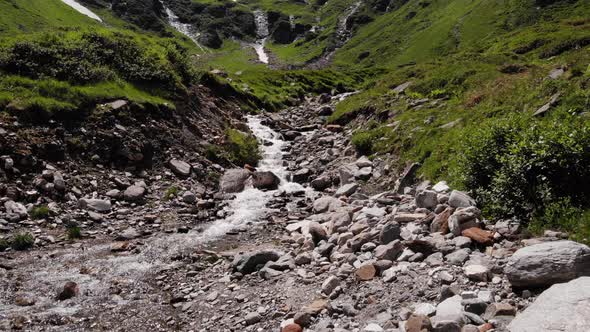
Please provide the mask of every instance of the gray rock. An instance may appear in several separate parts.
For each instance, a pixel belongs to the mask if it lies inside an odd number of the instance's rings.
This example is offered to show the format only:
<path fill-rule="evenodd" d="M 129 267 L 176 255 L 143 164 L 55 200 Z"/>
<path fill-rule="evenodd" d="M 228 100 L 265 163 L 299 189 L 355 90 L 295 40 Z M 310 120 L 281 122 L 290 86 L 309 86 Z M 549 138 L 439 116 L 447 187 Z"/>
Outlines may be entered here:
<path fill-rule="evenodd" d="M 433 316 L 436 312 L 436 307 L 433 305 L 429 303 L 421 303 L 414 306 L 414 310 L 413 313 L 417 315 Z"/>
<path fill-rule="evenodd" d="M 513 286 L 520 287 L 527 287 L 546 286 L 556 283 L 565 282 L 583 276 L 590 276 L 590 248 L 585 245 L 571 241 L 556 241 L 538 244 L 522 248 L 515 252 L 510 258 L 504 270 L 508 279 Z"/>
<path fill-rule="evenodd" d="M 142 186 L 132 185 L 127 188 L 124 192 L 123 196 L 126 201 L 131 202 L 136 202 L 140 201 L 143 197 L 146 191 L 146 189 Z"/>
<path fill-rule="evenodd" d="M 292 181 L 298 183 L 302 183 L 307 182 L 312 173 L 310 169 L 308 168 L 303 168 L 299 170 L 298 170 L 292 174 Z"/>
<path fill-rule="evenodd" d="M 353 178 L 354 180 L 354 174 L 358 171 L 359 167 L 355 165 L 357 164 L 347 164 L 349 165 L 345 165 L 341 166 L 338 170 L 339 174 L 340 185 L 344 185 L 350 183 Z"/>
<path fill-rule="evenodd" d="M 454 190 L 453 190 L 450 195 L 448 203 L 451 207 L 456 207 L 454 208 L 462 207 L 466 207 L 475 206 L 476 204 L 475 200 L 465 193 L 460 191 Z"/>
<path fill-rule="evenodd" d="M 235 258 L 232 264 L 234 272 L 239 272 L 243 274 L 248 274 L 254 272 L 260 266 L 264 266 L 267 262 L 271 261 L 275 261 L 279 259 L 282 255 L 280 252 L 272 250 L 264 250 L 253 253 L 240 255 Z"/>
<path fill-rule="evenodd" d="M 437 314 L 436 316 L 431 319 L 432 327 L 432 332 L 461 332 L 462 328 L 464 324 L 463 316 L 462 314 L 452 315 L 441 315 Z"/>
<path fill-rule="evenodd" d="M 247 314 L 244 320 L 247 326 L 248 325 L 252 325 L 257 323 L 261 321 L 262 320 L 262 316 L 259 313 L 255 312 L 250 312 L 252 313 Z"/>
<path fill-rule="evenodd" d="M 400 224 L 394 221 L 391 221 L 386 224 L 383 227 L 380 233 L 380 237 L 379 237 L 381 245 L 382 244 L 387 244 L 395 240 L 397 240 L 401 238 L 401 229 Z"/>
<path fill-rule="evenodd" d="M 481 215 L 481 211 L 475 207 L 471 207 L 463 208 L 458 208 L 449 218 L 448 223 L 449 229 L 454 236 L 459 236 L 463 230 L 473 227 L 477 227 L 478 217 Z"/>
<path fill-rule="evenodd" d="M 374 254 L 376 259 L 383 260 L 387 260 L 394 261 L 399 255 L 403 250 L 403 246 L 400 240 L 396 240 L 392 242 L 385 245 L 381 245 L 375 248 Z"/>
<path fill-rule="evenodd" d="M 475 264 L 471 265 L 469 265 L 464 268 L 465 275 L 470 279 L 472 280 L 479 281 L 487 281 L 491 278 L 491 273 L 489 268 L 483 265 Z"/>
<path fill-rule="evenodd" d="M 246 182 L 251 174 L 249 170 L 243 169 L 230 169 L 225 172 L 220 181 L 220 188 L 222 192 L 228 193 L 232 193 L 241 192 L 245 187 Z"/>
<path fill-rule="evenodd" d="M 437 192 L 440 193 L 446 192 L 450 190 L 450 188 L 447 184 L 446 181 L 440 181 L 433 186 L 432 189 Z"/>
<path fill-rule="evenodd" d="M 340 286 L 341 281 L 338 277 L 334 276 L 329 276 L 322 284 L 321 290 L 323 294 L 328 295 L 329 295 L 339 286 Z"/>
<path fill-rule="evenodd" d="M 191 173 L 191 169 L 192 169 L 191 165 L 183 161 L 176 159 L 171 159 L 169 162 L 169 166 L 173 173 L 181 177 L 188 177 Z"/>
<path fill-rule="evenodd" d="M 317 178 L 313 180 L 312 180 L 310 184 L 312 188 L 318 191 L 322 191 L 328 188 L 332 185 L 332 181 L 330 177 L 326 176 L 321 176 Z"/>
<path fill-rule="evenodd" d="M 437 206 L 438 202 L 438 195 L 435 191 L 425 190 L 418 193 L 415 198 L 416 202 L 416 206 L 420 208 L 426 208 L 431 210 L 435 208 Z"/>
<path fill-rule="evenodd" d="M 28 214 L 26 207 L 23 204 L 15 202 L 11 200 L 7 200 L 4 204 L 5 209 L 8 214 L 12 214 L 17 215 L 20 219 L 24 219 L 27 218 Z"/>
<path fill-rule="evenodd" d="M 335 211 L 342 206 L 343 202 L 336 198 L 329 196 L 324 196 L 315 200 L 313 204 L 313 209 L 315 213 L 324 213 L 326 212 Z"/>
<path fill-rule="evenodd" d="M 462 315 L 463 311 L 463 305 L 461 304 L 462 298 L 460 295 L 456 295 L 446 299 L 437 305 L 436 312 L 436 316 L 445 316 Z"/>
<path fill-rule="evenodd" d="M 366 180 L 370 179 L 372 175 L 372 167 L 365 167 L 356 171 L 354 174 L 355 179 Z"/>
<path fill-rule="evenodd" d="M 90 210 L 102 213 L 110 212 L 112 207 L 110 200 L 109 200 L 83 198 L 78 201 L 78 203 L 79 207 L 81 208 Z"/>
<path fill-rule="evenodd" d="M 464 262 L 468 259 L 470 254 L 470 250 L 468 249 L 461 249 L 453 252 L 445 256 L 446 261 L 450 264 L 460 266 L 462 266 Z"/>
<path fill-rule="evenodd" d="M 280 179 L 273 173 L 269 171 L 258 171 L 252 173 L 252 183 L 255 188 L 260 189 L 273 190 L 277 189 L 280 183 Z"/>
<path fill-rule="evenodd" d="M 561 284 L 557 284 L 552 286 L 541 294 L 525 311 L 517 315 L 515 319 L 509 324 L 508 329 L 513 332 L 542 332 L 565 331 L 590 331 L 590 277 L 583 277 Z"/>
<path fill-rule="evenodd" d="M 185 191 L 182 196 L 182 201 L 185 203 L 189 204 L 193 204 L 197 202 L 197 197 L 193 192 L 189 191 Z"/>
<path fill-rule="evenodd" d="M 335 196 L 336 197 L 345 196 L 349 196 L 355 193 L 357 190 L 359 186 L 358 184 L 354 183 L 350 183 L 342 186 L 336 191 Z"/>

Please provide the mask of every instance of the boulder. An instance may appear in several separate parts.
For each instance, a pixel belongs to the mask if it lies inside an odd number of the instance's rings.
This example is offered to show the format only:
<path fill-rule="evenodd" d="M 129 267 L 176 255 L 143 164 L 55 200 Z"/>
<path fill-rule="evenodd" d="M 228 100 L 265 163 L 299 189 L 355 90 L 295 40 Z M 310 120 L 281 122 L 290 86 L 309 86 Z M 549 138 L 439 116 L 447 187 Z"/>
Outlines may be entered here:
<path fill-rule="evenodd" d="M 379 239 L 380 239 L 381 244 L 387 244 L 395 240 L 397 240 L 401 238 L 401 229 L 400 224 L 394 221 L 391 221 L 386 224 L 383 227 L 380 233 Z"/>
<path fill-rule="evenodd" d="M 355 271 L 355 275 L 358 280 L 363 281 L 368 281 L 373 279 L 376 275 L 377 271 L 375 267 L 372 263 L 366 263 L 362 265 Z"/>
<path fill-rule="evenodd" d="M 340 286 L 341 281 L 338 277 L 334 276 L 329 276 L 322 284 L 322 288 L 321 286 L 322 293 L 326 295 L 330 295 L 338 286 Z"/>
<path fill-rule="evenodd" d="M 448 203 L 451 207 L 459 208 L 460 207 L 466 207 L 475 206 L 476 204 L 475 200 L 465 193 L 460 191 L 454 190 L 453 190 L 450 195 Z"/>
<path fill-rule="evenodd" d="M 317 178 L 313 180 L 312 180 L 310 184 L 312 188 L 318 191 L 322 191 L 330 187 L 332 183 L 332 180 L 327 176 L 321 176 Z"/>
<path fill-rule="evenodd" d="M 581 277 L 566 283 L 558 284 L 552 286 L 541 294 L 525 311 L 517 315 L 515 319 L 509 324 L 508 329 L 513 332 L 542 332 L 565 331 L 590 331 L 590 277 Z"/>
<path fill-rule="evenodd" d="M 315 213 L 323 213 L 333 211 L 335 211 L 343 205 L 342 201 L 341 201 L 336 198 L 329 196 L 324 196 L 315 200 L 313 204 L 313 209 Z"/>
<path fill-rule="evenodd" d="M 299 170 L 298 170 L 292 174 L 292 181 L 298 183 L 302 183 L 307 182 L 309 178 L 312 173 L 310 169 L 308 168 L 303 168 Z"/>
<path fill-rule="evenodd" d="M 176 159 L 171 159 L 169 162 L 169 166 L 173 173 L 181 177 L 188 177 L 190 174 L 192 169 L 191 165 L 183 161 Z"/>
<path fill-rule="evenodd" d="M 56 299 L 59 301 L 63 301 L 79 295 L 79 289 L 78 284 L 72 281 L 67 281 L 64 286 L 62 290 L 57 294 Z"/>
<path fill-rule="evenodd" d="M 431 331 L 432 326 L 431 325 L 430 319 L 425 315 L 412 315 L 405 323 L 405 331 L 408 332 L 416 332 Z"/>
<path fill-rule="evenodd" d="M 15 202 L 11 200 L 7 200 L 4 204 L 5 209 L 8 214 L 14 214 L 18 216 L 21 219 L 27 218 L 28 215 L 26 207 L 23 204 Z"/>
<path fill-rule="evenodd" d="M 374 254 L 377 259 L 382 260 L 387 260 L 394 261 L 399 255 L 403 250 L 403 246 L 400 240 L 395 240 L 387 244 L 376 247 Z"/>
<path fill-rule="evenodd" d="M 277 189 L 280 183 L 280 179 L 273 173 L 269 171 L 260 171 L 252 173 L 253 186 L 258 189 L 275 190 Z"/>
<path fill-rule="evenodd" d="M 435 208 L 437 206 L 438 202 L 438 195 L 435 191 L 425 190 L 418 193 L 415 198 L 416 202 L 416 206 L 419 208 L 426 208 L 431 210 Z"/>
<path fill-rule="evenodd" d="M 548 286 L 556 283 L 565 282 L 583 276 L 590 276 L 590 248 L 585 245 L 571 241 L 559 241 L 542 243 L 522 248 L 515 252 L 510 258 L 504 270 L 508 279 L 513 286 L 520 287 L 529 287 Z"/>
<path fill-rule="evenodd" d="M 83 198 L 78 201 L 79 208 L 80 207 L 81 208 L 90 210 L 102 213 L 110 212 L 112 207 L 110 200 L 94 199 L 87 198 Z"/>
<path fill-rule="evenodd" d="M 282 255 L 282 253 L 272 250 L 264 250 L 253 253 L 240 255 L 235 258 L 232 264 L 234 272 L 239 272 L 243 274 L 249 274 L 256 271 L 258 267 L 263 267 L 267 262 L 272 261 L 277 261 Z"/>
<path fill-rule="evenodd" d="M 133 185 L 127 188 L 124 192 L 123 196 L 126 201 L 131 202 L 136 202 L 140 201 L 143 197 L 146 191 L 145 187 L 141 186 Z"/>
<path fill-rule="evenodd" d="M 241 192 L 245 187 L 246 182 L 250 176 L 251 172 L 245 169 L 230 169 L 225 172 L 220 181 L 220 188 L 222 192 L 228 193 L 232 193 Z"/>
<path fill-rule="evenodd" d="M 453 235 L 457 236 L 461 235 L 462 231 L 469 228 L 478 226 L 478 220 L 477 218 L 481 215 L 481 211 L 475 207 L 471 207 L 463 208 L 458 208 L 450 217 L 448 221 L 449 230 Z"/>

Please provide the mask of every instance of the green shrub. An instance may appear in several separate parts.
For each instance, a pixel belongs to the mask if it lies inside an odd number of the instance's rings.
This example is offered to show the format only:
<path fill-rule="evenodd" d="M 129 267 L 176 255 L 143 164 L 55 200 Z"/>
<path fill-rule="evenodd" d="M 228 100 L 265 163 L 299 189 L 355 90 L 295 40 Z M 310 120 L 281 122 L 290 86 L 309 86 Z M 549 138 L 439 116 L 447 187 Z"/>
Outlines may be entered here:
<path fill-rule="evenodd" d="M 165 201 L 169 201 L 170 200 L 178 195 L 180 190 L 179 188 L 175 186 L 172 186 L 168 188 L 163 196 L 163 200 Z"/>
<path fill-rule="evenodd" d="M 257 141 L 255 137 L 246 133 L 233 129 L 229 129 L 226 131 L 227 141 L 226 148 L 229 154 L 230 161 L 240 166 L 247 164 L 256 165 L 261 157 Z"/>
<path fill-rule="evenodd" d="M 535 215 L 546 211 L 547 206 L 565 198 L 574 206 L 582 207 L 588 204 L 590 196 L 590 122 L 583 117 L 565 112 L 557 112 L 548 119 L 538 120 L 516 115 L 504 120 L 497 120 L 482 124 L 478 130 L 466 136 L 461 152 L 458 173 L 466 187 L 472 190 L 484 208 L 485 213 L 493 217 L 515 217 L 525 222 Z"/>
<path fill-rule="evenodd" d="M 81 238 L 81 231 L 79 227 L 77 226 L 70 226 L 72 227 L 67 227 L 67 238 L 71 240 Z"/>
<path fill-rule="evenodd" d="M 10 247 L 10 244 L 8 240 L 3 238 L 0 238 L 0 252 L 4 251 L 5 250 Z"/>
<path fill-rule="evenodd" d="M 372 153 L 374 140 L 373 136 L 371 133 L 363 131 L 358 131 L 353 134 L 351 141 L 358 153 L 362 155 L 369 155 Z"/>
<path fill-rule="evenodd" d="M 11 242 L 11 245 L 14 250 L 25 250 L 33 246 L 34 242 L 34 237 L 29 233 L 22 233 L 15 235 Z"/>
<path fill-rule="evenodd" d="M 547 229 L 563 231 L 567 232 L 573 240 L 588 244 L 590 243 L 590 210 L 586 210 L 573 206 L 568 198 L 564 198 L 547 204 L 543 210 L 536 213 L 533 217 L 528 228 L 534 234 L 540 234 Z"/>
<path fill-rule="evenodd" d="M 32 219 L 45 219 L 49 217 L 51 213 L 50 209 L 45 205 L 41 205 L 41 206 L 34 207 L 30 213 L 30 215 Z"/>

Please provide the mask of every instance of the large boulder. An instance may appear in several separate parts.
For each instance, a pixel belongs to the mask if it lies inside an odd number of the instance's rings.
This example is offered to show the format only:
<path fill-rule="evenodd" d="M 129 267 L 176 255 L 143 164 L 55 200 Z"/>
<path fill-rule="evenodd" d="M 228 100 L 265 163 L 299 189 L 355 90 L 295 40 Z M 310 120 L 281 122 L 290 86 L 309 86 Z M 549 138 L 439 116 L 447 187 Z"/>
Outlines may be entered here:
<path fill-rule="evenodd" d="M 350 183 L 342 186 L 336 191 L 335 195 L 336 197 L 345 196 L 349 196 L 355 193 L 359 187 L 359 185 L 355 183 Z"/>
<path fill-rule="evenodd" d="M 541 294 L 525 311 L 518 315 L 508 326 L 509 331 L 516 332 L 542 332 L 565 331 L 590 331 L 590 277 L 581 277 L 566 283 L 558 284 L 552 286 Z"/>
<path fill-rule="evenodd" d="M 15 202 L 11 200 L 9 200 L 4 203 L 4 205 L 7 213 L 9 214 L 13 214 L 18 215 L 19 218 L 23 219 L 27 217 L 28 215 L 26 207 L 23 204 Z"/>
<path fill-rule="evenodd" d="M 475 200 L 465 193 L 460 191 L 454 190 L 453 190 L 450 195 L 448 203 L 451 207 L 459 208 L 460 207 L 466 207 L 475 206 L 476 204 Z"/>
<path fill-rule="evenodd" d="M 251 174 L 249 170 L 243 169 L 230 169 L 225 172 L 220 181 L 220 188 L 222 192 L 228 193 L 232 193 L 241 192 L 245 187 L 246 182 Z"/>
<path fill-rule="evenodd" d="M 274 190 L 277 189 L 280 183 L 280 179 L 273 173 L 269 171 L 260 171 L 252 173 L 253 185 L 255 188 L 260 189 Z"/>
<path fill-rule="evenodd" d="M 516 287 L 531 287 L 548 286 L 556 283 L 565 282 L 583 276 L 590 276 L 590 248 L 585 245 L 571 241 L 557 241 L 538 244 L 522 248 L 515 252 L 510 258 L 504 270 L 510 283 Z"/>
<path fill-rule="evenodd" d="M 267 262 L 272 261 L 277 261 L 282 255 L 282 253 L 272 250 L 264 250 L 253 253 L 240 255 L 235 258 L 232 264 L 233 268 L 235 272 L 239 272 L 243 274 L 248 274 L 254 272 L 259 268 L 262 268 Z"/>

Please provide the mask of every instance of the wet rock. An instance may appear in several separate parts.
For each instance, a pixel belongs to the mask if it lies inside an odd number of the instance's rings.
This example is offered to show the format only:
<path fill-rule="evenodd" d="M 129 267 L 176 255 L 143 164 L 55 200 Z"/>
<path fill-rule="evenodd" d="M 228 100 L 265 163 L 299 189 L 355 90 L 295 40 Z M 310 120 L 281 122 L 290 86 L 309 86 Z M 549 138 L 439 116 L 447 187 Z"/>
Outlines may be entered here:
<path fill-rule="evenodd" d="M 273 173 L 269 171 L 264 172 L 256 172 L 252 173 L 253 185 L 256 189 L 276 190 L 280 183 L 280 179 Z"/>
<path fill-rule="evenodd" d="M 571 241 L 556 241 L 538 244 L 522 248 L 515 252 L 510 258 L 504 270 L 508 279 L 513 286 L 520 287 L 526 287 L 547 286 L 555 283 L 566 282 L 581 276 L 590 276 L 590 248 L 585 245 Z"/>
<path fill-rule="evenodd" d="M 308 181 L 312 173 L 310 169 L 308 168 L 302 168 L 292 174 L 292 181 L 298 183 L 304 183 Z"/>
<path fill-rule="evenodd" d="M 58 294 L 56 298 L 59 301 L 63 301 L 79 295 L 79 289 L 78 284 L 72 281 L 67 281 L 69 282 L 66 282 L 62 289 Z"/>
<path fill-rule="evenodd" d="M 110 212 L 112 207 L 110 200 L 94 199 L 87 198 L 83 198 L 78 201 L 79 208 L 80 207 L 81 208 L 90 210 L 102 213 Z"/>
<path fill-rule="evenodd" d="M 191 169 L 192 169 L 191 165 L 183 161 L 176 159 L 171 159 L 168 166 L 169 166 L 173 173 L 180 177 L 188 177 L 191 173 Z"/>
<path fill-rule="evenodd" d="M 22 294 L 20 294 L 16 296 L 14 301 L 17 306 L 24 306 L 22 307 L 28 306 L 32 306 L 36 303 L 36 299 L 33 297 L 28 295 Z"/>
<path fill-rule="evenodd" d="M 123 196 L 126 201 L 131 202 L 137 202 L 142 200 L 144 196 L 146 191 L 145 187 L 142 186 L 132 185 L 125 190 Z"/>
<path fill-rule="evenodd" d="M 450 195 L 448 203 L 451 207 L 457 208 L 461 207 L 465 208 L 466 207 L 475 206 L 476 204 L 475 200 L 465 193 L 460 191 L 454 190 L 453 190 Z"/>
<path fill-rule="evenodd" d="M 253 253 L 240 255 L 235 258 L 232 264 L 234 272 L 238 272 L 244 274 L 248 274 L 256 271 L 260 267 L 264 266 L 267 262 L 271 261 L 275 261 L 279 259 L 282 255 L 280 252 L 272 250 L 264 250 Z"/>
<path fill-rule="evenodd" d="M 333 108 L 330 106 L 323 106 L 318 110 L 317 114 L 320 116 L 328 116 L 332 115 L 333 111 Z"/>
<path fill-rule="evenodd" d="M 245 187 L 246 182 L 249 178 L 251 174 L 248 170 L 244 169 L 230 169 L 225 172 L 220 181 L 220 188 L 222 192 L 229 193 L 234 193 L 243 191 Z"/>
<path fill-rule="evenodd" d="M 541 294 L 525 311 L 517 315 L 515 319 L 508 326 L 509 330 L 513 332 L 547 332 L 559 330 L 560 331 L 587 331 L 590 326 L 590 277 L 581 277 L 566 283 L 558 284 L 552 286 Z"/>

